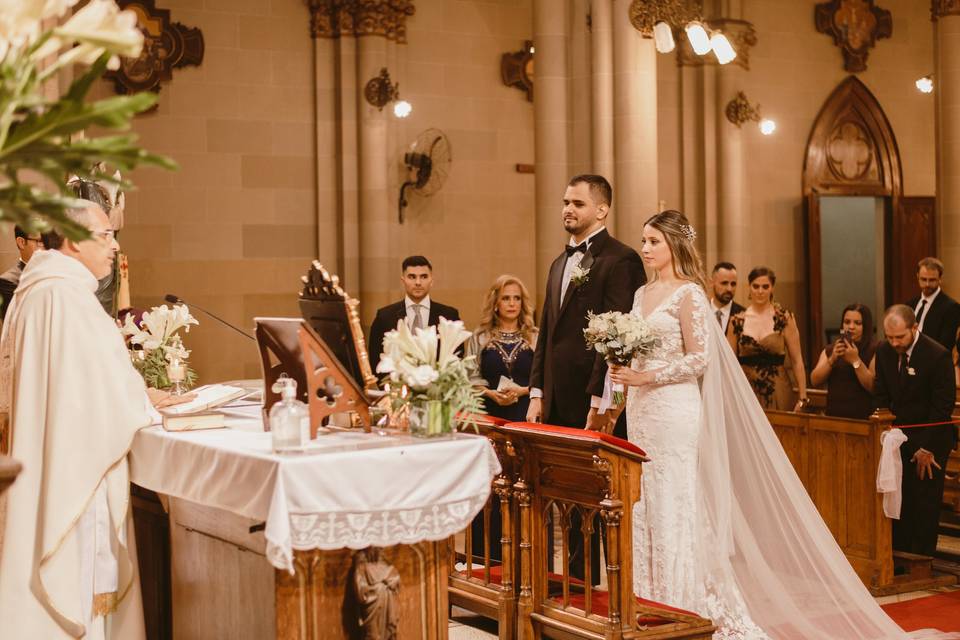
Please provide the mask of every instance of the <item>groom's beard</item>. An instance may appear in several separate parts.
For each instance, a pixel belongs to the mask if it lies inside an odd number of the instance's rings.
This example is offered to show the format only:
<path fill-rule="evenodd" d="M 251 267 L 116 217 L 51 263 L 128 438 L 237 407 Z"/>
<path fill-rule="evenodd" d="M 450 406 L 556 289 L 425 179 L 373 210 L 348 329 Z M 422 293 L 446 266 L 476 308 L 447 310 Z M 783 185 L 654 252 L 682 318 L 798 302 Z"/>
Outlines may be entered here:
<path fill-rule="evenodd" d="M 717 300 L 720 304 L 720 306 L 724 306 L 731 302 L 734 296 L 732 292 L 719 293 L 715 291 L 715 296 Z"/>

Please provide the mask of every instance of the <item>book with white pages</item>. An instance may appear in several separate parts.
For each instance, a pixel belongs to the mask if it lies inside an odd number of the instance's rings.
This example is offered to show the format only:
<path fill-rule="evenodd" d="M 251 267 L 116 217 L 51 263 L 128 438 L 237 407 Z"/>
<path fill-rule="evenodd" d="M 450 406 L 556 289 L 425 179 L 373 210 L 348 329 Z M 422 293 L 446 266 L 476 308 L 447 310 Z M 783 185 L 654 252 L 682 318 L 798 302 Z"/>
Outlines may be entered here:
<path fill-rule="evenodd" d="M 204 412 L 220 407 L 249 393 L 249 390 L 236 386 L 214 384 L 202 386 L 191 391 L 196 397 L 187 402 L 163 408 L 159 410 L 164 416 L 179 416 Z"/>
<path fill-rule="evenodd" d="M 523 389 L 523 387 L 519 385 L 509 377 L 501 375 L 497 385 L 496 391 L 500 392 L 513 391 L 519 391 Z"/>

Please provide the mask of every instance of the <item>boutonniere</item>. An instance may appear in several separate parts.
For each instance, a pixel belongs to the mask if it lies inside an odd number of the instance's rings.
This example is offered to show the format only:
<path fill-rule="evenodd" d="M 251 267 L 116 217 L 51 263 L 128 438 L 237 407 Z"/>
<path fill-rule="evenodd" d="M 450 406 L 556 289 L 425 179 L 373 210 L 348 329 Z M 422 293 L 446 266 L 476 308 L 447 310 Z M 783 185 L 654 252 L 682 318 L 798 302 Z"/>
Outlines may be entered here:
<path fill-rule="evenodd" d="M 570 278 L 570 284 L 576 288 L 578 288 L 587 283 L 589 280 L 590 266 L 574 265 L 571 271 Z"/>
<path fill-rule="evenodd" d="M 908 375 L 911 376 L 916 376 L 916 370 L 912 367 L 908 367 L 907 370 Z"/>

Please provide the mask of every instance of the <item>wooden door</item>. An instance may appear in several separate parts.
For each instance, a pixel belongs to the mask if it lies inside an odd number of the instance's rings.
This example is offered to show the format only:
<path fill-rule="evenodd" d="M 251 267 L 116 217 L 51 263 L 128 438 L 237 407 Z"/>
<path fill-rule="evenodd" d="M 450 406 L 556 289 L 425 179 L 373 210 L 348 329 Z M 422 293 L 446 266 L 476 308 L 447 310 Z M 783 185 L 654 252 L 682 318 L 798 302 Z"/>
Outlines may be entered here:
<path fill-rule="evenodd" d="M 894 216 L 892 228 L 888 237 L 889 254 L 891 262 L 888 281 L 892 287 L 888 294 L 887 305 L 905 302 L 918 293 L 916 276 L 917 264 L 922 258 L 936 255 L 936 224 L 935 215 L 936 199 L 931 196 L 911 196 L 901 198 L 899 207 Z"/>

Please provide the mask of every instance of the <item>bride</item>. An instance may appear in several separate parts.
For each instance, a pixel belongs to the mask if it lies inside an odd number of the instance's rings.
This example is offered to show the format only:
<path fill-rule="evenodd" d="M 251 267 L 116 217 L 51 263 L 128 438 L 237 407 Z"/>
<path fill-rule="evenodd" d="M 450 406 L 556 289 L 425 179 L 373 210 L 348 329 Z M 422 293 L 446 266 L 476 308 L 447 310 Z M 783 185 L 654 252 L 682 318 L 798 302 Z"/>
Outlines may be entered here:
<path fill-rule="evenodd" d="M 703 267 L 694 244 L 695 233 L 682 212 L 664 211 L 645 222 L 641 255 L 646 266 L 655 272 L 653 280 L 636 292 L 632 312 L 644 318 L 661 338 L 656 351 L 631 367 L 610 366 L 610 381 L 629 387 L 626 405 L 629 439 L 644 448 L 652 460 L 644 465 L 641 500 L 634 508 L 634 590 L 639 596 L 694 611 L 712 619 L 718 628 L 717 639 L 836 639 L 841 640 L 960 636 L 930 632 L 904 633 L 877 605 L 847 561 L 801 484 L 709 309 Z"/>

